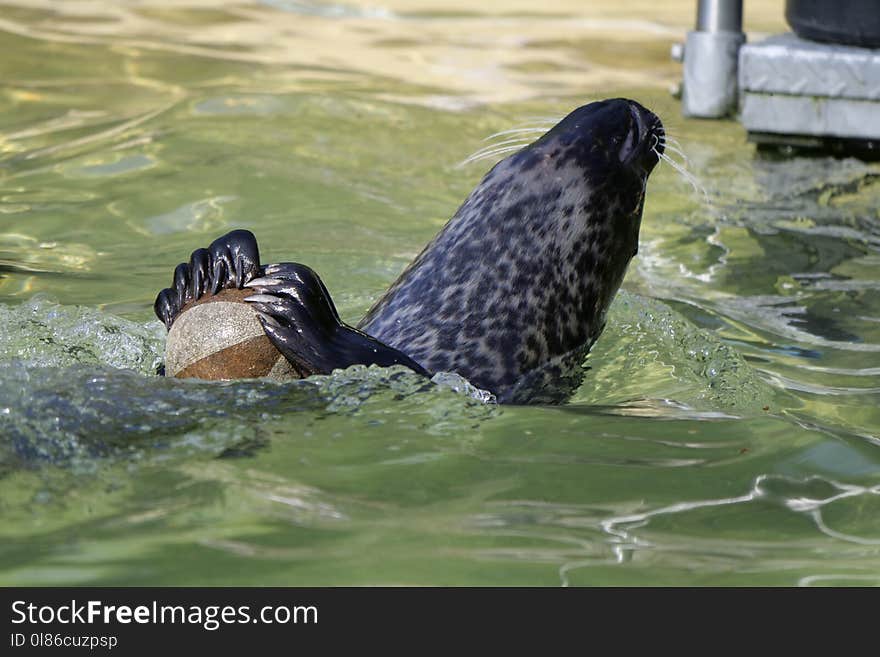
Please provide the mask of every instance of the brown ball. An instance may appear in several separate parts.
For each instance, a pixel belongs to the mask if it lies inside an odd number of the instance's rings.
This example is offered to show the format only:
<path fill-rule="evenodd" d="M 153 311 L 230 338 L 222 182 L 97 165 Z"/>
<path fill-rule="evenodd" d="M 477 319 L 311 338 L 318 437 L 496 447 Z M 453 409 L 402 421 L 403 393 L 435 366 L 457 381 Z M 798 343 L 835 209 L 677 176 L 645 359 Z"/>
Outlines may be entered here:
<path fill-rule="evenodd" d="M 213 295 L 208 294 L 184 307 L 173 323 L 167 335 L 165 354 L 165 376 L 219 380 L 265 377 L 282 380 L 301 378 L 266 336 L 256 313 L 243 299 L 254 294 L 253 290 L 224 289 Z"/>

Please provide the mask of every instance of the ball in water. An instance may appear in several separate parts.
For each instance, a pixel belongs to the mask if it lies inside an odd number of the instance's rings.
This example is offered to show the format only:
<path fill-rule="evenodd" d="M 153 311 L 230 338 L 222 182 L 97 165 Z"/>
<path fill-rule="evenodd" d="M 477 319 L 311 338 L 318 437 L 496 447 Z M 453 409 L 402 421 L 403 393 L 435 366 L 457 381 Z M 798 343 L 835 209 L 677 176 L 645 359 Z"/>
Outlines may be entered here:
<path fill-rule="evenodd" d="M 264 377 L 282 380 L 301 378 L 267 337 L 255 312 L 244 298 L 255 294 L 252 290 L 224 289 L 213 295 L 207 295 L 186 305 L 174 321 L 167 335 L 165 354 L 165 376 L 219 380 Z"/>

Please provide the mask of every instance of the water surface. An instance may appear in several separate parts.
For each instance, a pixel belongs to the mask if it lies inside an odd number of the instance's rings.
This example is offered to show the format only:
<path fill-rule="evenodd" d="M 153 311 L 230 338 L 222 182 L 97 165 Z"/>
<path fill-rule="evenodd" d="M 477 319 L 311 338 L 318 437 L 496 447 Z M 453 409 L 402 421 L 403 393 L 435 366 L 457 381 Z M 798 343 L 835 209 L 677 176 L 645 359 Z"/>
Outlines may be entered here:
<path fill-rule="evenodd" d="M 853 160 L 758 158 L 736 123 L 685 121 L 666 89 L 680 74 L 666 52 L 691 24 L 693 3 L 488 3 L 393 0 L 381 3 L 268 0 L 264 2 L 65 2 L 0 0 L 0 419 L 0 584 L 162 584 L 805 585 L 880 584 L 880 168 Z M 587 379 L 570 404 L 558 407 L 501 407 L 480 403 L 453 377 L 436 386 L 404 371 L 358 368 L 287 385 L 261 381 L 209 383 L 155 378 L 165 333 L 151 311 L 153 298 L 188 252 L 233 227 L 249 227 L 260 239 L 265 260 L 304 261 L 322 274 L 345 320 L 355 322 L 453 213 L 492 161 L 457 166 L 496 132 L 553 119 L 590 100 L 619 95 L 634 97 L 658 113 L 686 151 L 705 196 L 664 165 L 651 176 L 640 247 L 601 339 L 589 358 Z M 746 16 L 751 31 L 781 31 L 781 3 L 767 3 Z"/>

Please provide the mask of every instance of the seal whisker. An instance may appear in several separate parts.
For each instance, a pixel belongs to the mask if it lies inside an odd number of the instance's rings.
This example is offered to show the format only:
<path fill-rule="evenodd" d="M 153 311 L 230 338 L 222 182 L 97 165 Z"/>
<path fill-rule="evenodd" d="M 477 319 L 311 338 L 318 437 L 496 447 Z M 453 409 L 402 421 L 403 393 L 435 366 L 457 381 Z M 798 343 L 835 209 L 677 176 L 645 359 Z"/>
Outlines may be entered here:
<path fill-rule="evenodd" d="M 459 168 L 471 163 L 503 154 L 515 152 L 528 145 L 529 142 L 525 141 L 491 150 L 484 150 L 470 156 L 455 166 Z"/>
<path fill-rule="evenodd" d="M 660 144 L 663 146 L 664 150 L 669 150 L 678 154 L 690 164 L 690 160 L 685 153 L 683 145 L 675 138 L 668 135 L 663 135 L 660 139 Z"/>
<path fill-rule="evenodd" d="M 696 192 L 701 194 L 708 203 L 708 194 L 706 190 L 699 182 L 694 175 L 685 168 L 682 164 L 675 161 L 671 157 L 654 149 L 660 160 L 666 161 L 683 179 L 691 185 Z"/>
<path fill-rule="evenodd" d="M 486 146 L 473 153 L 472 156 L 477 155 L 484 151 L 489 151 L 499 147 L 511 144 L 525 144 L 530 142 L 528 137 L 523 136 L 502 141 L 492 144 Z"/>
<path fill-rule="evenodd" d="M 510 145 L 495 149 L 490 150 L 477 154 L 473 155 L 463 162 L 468 163 L 492 157 L 494 156 L 511 152 L 515 152 L 529 143 L 527 142 L 511 145 Z"/>
<path fill-rule="evenodd" d="M 655 141 L 651 148 L 659 157 L 658 146 L 659 145 L 666 157 L 662 159 L 672 162 L 672 154 L 679 156 L 684 163 L 674 162 L 684 169 L 688 169 L 692 163 L 690 159 L 684 151 L 684 148 L 678 139 L 664 132 L 663 134 L 654 136 Z"/>
<path fill-rule="evenodd" d="M 517 125 L 511 128 L 494 133 L 484 138 L 483 142 L 492 142 L 468 156 L 466 159 L 456 165 L 458 169 L 467 164 L 491 157 L 517 151 L 521 148 L 530 144 L 534 141 L 534 137 L 542 135 L 552 128 L 560 119 L 552 117 L 528 117 L 529 123 Z M 500 137 L 511 137 L 500 141 L 493 141 Z"/>
<path fill-rule="evenodd" d="M 660 141 L 665 145 L 670 144 L 678 147 L 682 147 L 682 145 L 678 139 L 668 134 L 664 134 L 659 136 Z"/>
<path fill-rule="evenodd" d="M 687 165 L 689 165 L 692 163 L 688 157 L 683 151 L 676 147 L 665 143 L 664 147 L 664 151 L 668 153 L 670 152 L 680 156 Z"/>
<path fill-rule="evenodd" d="M 684 169 L 688 169 L 690 162 L 686 155 L 680 152 L 676 149 L 665 146 L 662 153 L 668 161 L 673 162 Z M 672 154 L 679 155 L 683 161 L 679 162 Z"/>

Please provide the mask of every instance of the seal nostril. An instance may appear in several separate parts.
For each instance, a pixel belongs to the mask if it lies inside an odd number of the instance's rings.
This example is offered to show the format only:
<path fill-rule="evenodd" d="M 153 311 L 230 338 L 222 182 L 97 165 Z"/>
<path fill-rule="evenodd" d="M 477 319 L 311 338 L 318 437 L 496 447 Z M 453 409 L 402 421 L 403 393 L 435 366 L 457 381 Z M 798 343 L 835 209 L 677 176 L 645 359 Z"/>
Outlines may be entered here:
<path fill-rule="evenodd" d="M 630 103 L 628 108 L 632 119 L 626 136 L 619 153 L 620 161 L 624 163 L 631 159 L 638 148 L 639 144 L 644 141 L 648 133 L 648 129 L 638 107 L 634 103 Z"/>
<path fill-rule="evenodd" d="M 624 163 L 630 159 L 634 152 L 638 143 L 637 136 L 637 132 L 634 128 L 630 128 L 620 148 L 619 155 L 620 161 Z"/>

